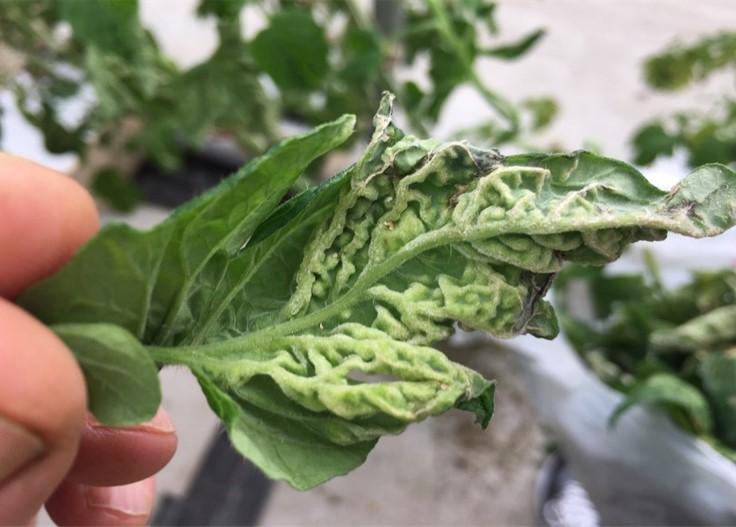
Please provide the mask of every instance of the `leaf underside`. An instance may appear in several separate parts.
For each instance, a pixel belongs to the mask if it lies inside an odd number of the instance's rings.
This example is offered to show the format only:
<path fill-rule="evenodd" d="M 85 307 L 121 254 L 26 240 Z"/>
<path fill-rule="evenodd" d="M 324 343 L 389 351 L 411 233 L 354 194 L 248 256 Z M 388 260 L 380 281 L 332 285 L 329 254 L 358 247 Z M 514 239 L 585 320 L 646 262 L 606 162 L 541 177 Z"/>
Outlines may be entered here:
<path fill-rule="evenodd" d="M 386 95 L 374 120 L 375 132 L 361 159 L 328 182 L 278 206 L 290 185 L 310 163 L 349 137 L 355 120 L 346 117 L 289 140 L 248 165 L 221 186 L 174 213 L 165 223 L 145 233 L 120 226 L 108 227 L 55 276 L 32 289 L 21 299 L 22 305 L 48 324 L 112 324 L 132 334 L 159 364 L 184 364 L 194 371 L 211 406 L 224 423 L 235 446 L 266 473 L 304 490 L 361 465 L 380 435 L 400 433 L 408 424 L 457 408 L 472 412 L 484 427 L 493 412 L 493 383 L 429 346 L 451 334 L 457 324 L 504 338 L 528 332 L 549 339 L 558 333 L 554 312 L 542 298 L 565 260 L 600 264 L 613 260 L 633 241 L 662 239 L 669 230 L 697 237 L 717 234 L 734 224 L 736 176 L 724 166 L 701 167 L 668 194 L 655 188 L 629 165 L 587 153 L 505 157 L 458 142 L 438 143 L 404 135 L 391 121 L 391 97 Z"/>

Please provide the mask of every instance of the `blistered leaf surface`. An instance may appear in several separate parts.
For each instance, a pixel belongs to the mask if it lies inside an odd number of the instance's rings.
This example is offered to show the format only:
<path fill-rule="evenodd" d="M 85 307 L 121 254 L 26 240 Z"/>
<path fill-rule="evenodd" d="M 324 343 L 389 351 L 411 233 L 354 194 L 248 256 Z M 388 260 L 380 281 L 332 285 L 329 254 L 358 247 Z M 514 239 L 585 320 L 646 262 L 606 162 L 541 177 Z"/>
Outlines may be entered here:
<path fill-rule="evenodd" d="M 297 488 L 307 489 L 361 464 L 379 436 L 401 432 L 409 424 L 454 408 L 470 411 L 481 425 L 487 425 L 493 410 L 493 383 L 428 346 L 450 335 L 457 325 L 504 337 L 527 333 L 550 339 L 557 334 L 557 321 L 544 295 L 565 260 L 602 263 L 616 259 L 630 242 L 662 239 L 669 230 L 693 236 L 714 235 L 734 223 L 734 174 L 722 166 L 708 166 L 668 193 L 656 189 L 630 166 L 587 153 L 506 157 L 459 142 L 444 143 L 407 136 L 391 122 L 391 97 L 386 95 L 374 120 L 375 132 L 361 159 L 331 180 L 278 206 L 281 197 L 310 162 L 347 139 L 354 121 L 346 117 L 280 145 L 215 190 L 177 212 L 161 226 L 144 234 L 120 226 L 103 231 L 65 270 L 27 293 L 21 303 L 48 323 L 76 322 L 117 324 L 135 335 L 159 364 L 185 364 L 195 372 L 211 406 L 225 424 L 236 447 L 272 477 L 284 479 Z"/>

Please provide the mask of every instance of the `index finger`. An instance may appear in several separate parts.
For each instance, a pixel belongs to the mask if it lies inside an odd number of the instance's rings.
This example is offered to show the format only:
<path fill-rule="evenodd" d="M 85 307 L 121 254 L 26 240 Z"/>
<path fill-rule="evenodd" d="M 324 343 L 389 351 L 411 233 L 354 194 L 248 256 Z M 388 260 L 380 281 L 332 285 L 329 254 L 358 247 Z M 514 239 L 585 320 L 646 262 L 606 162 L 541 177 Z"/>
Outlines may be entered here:
<path fill-rule="evenodd" d="M 96 232 L 99 224 L 97 212 L 93 199 L 83 187 L 69 177 L 24 159 L 0 153 L 0 297 L 13 298 L 36 281 L 52 274 L 71 258 L 78 248 Z"/>

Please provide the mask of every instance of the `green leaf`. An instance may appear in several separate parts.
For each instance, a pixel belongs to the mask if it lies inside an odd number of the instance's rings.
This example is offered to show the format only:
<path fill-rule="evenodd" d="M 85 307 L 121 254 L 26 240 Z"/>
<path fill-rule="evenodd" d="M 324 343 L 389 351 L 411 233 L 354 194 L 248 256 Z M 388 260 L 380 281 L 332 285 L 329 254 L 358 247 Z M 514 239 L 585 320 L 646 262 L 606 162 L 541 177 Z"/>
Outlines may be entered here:
<path fill-rule="evenodd" d="M 733 164 L 736 160 L 736 100 L 725 93 L 723 98 L 706 110 L 700 109 L 675 113 L 669 116 L 662 122 L 657 121 L 647 124 L 639 130 L 633 140 L 637 162 L 650 163 L 659 155 L 669 155 L 677 148 L 687 152 L 690 167 L 711 162 Z M 647 60 L 644 65 L 646 80 L 653 89 L 665 91 L 677 91 L 718 73 L 731 70 L 736 63 L 736 31 L 709 34 L 691 45 L 676 44 Z"/>
<path fill-rule="evenodd" d="M 432 49 L 429 73 L 433 88 L 431 92 L 428 92 L 426 105 L 429 116 L 434 120 L 438 119 L 443 105 L 454 89 L 467 81 L 470 74 L 469 70 L 455 54 L 441 47 L 437 47 Z"/>
<path fill-rule="evenodd" d="M 498 5 L 495 1 L 482 1 L 477 3 L 476 14 L 482 21 L 483 19 L 489 32 L 493 35 L 497 34 L 499 30 L 495 18 Z"/>
<path fill-rule="evenodd" d="M 516 42 L 510 44 L 489 48 L 481 51 L 481 55 L 489 56 L 504 60 L 514 60 L 522 56 L 532 49 L 545 35 L 546 31 L 540 28 L 524 36 Z"/>
<path fill-rule="evenodd" d="M 328 70 L 328 45 L 322 28 L 315 22 L 307 11 L 295 9 L 280 10 L 270 18 L 268 27 L 260 32 L 253 40 L 251 46 L 253 55 L 260 69 L 268 73 L 281 89 L 307 91 L 319 88 Z"/>
<path fill-rule="evenodd" d="M 487 426 L 493 411 L 493 385 L 471 370 L 453 363 L 437 350 L 399 342 L 380 331 L 355 324 L 344 324 L 323 337 L 307 335 L 270 339 L 249 350 L 235 344 L 190 355 L 186 362 L 197 374 L 212 408 L 223 420 L 237 448 L 272 478 L 285 479 L 298 489 L 308 489 L 361 464 L 380 435 L 400 433 L 408 424 L 456 407 L 474 413 L 483 427 Z M 172 362 L 181 362 L 179 353 L 169 355 Z"/>
<path fill-rule="evenodd" d="M 84 65 L 91 84 L 94 88 L 97 98 L 97 106 L 96 110 L 98 119 L 114 119 L 138 106 L 140 99 L 133 86 L 125 80 L 129 78 L 128 64 L 113 55 L 106 54 L 93 46 L 86 48 L 84 56 Z"/>
<path fill-rule="evenodd" d="M 138 17 L 138 0 L 107 0 L 96 2 L 92 10 L 88 2 L 77 0 L 58 0 L 58 6 L 61 18 L 67 21 L 71 26 L 75 39 L 126 60 L 133 60 L 138 54 L 137 45 L 142 38 L 143 32 Z"/>
<path fill-rule="evenodd" d="M 135 115 L 144 121 L 149 111 L 148 105 L 161 91 L 176 73 L 176 67 L 162 55 L 152 36 L 142 25 L 139 17 L 137 0 L 100 0 L 91 7 L 91 3 L 83 0 L 60 0 L 53 3 L 58 10 L 58 18 L 69 23 L 72 33 L 73 53 L 68 53 L 73 64 L 78 65 L 87 82 L 94 88 L 96 104 L 89 112 L 90 127 L 96 130 L 106 130 L 117 129 L 120 125 L 118 120 Z"/>
<path fill-rule="evenodd" d="M 78 94 L 80 87 L 81 87 L 78 80 L 73 78 L 69 78 L 61 75 L 60 76 L 51 78 L 50 83 L 48 87 L 50 96 L 54 98 L 63 99 L 67 99 L 73 97 Z"/>
<path fill-rule="evenodd" d="M 694 318 L 683 324 L 671 329 L 662 329 L 651 334 L 651 348 L 659 353 L 678 352 L 693 352 L 703 349 L 716 349 L 726 344 L 736 342 L 736 304 L 717 308 L 702 315 Z"/>
<path fill-rule="evenodd" d="M 19 97 L 18 104 L 21 112 L 25 119 L 38 128 L 43 136 L 44 142 L 44 146 L 49 153 L 58 154 L 63 154 L 71 152 L 76 153 L 82 152 L 85 144 L 84 137 L 87 130 L 84 122 L 76 128 L 67 128 L 60 121 L 55 108 L 47 103 L 43 103 L 37 111 L 31 111 L 27 105 L 25 97 Z"/>
<path fill-rule="evenodd" d="M 472 412 L 476 418 L 475 423 L 479 424 L 484 429 L 488 427 L 494 411 L 495 382 L 486 387 L 476 396 L 459 400 L 456 404 L 457 408 L 466 411 Z"/>
<path fill-rule="evenodd" d="M 232 133 L 239 142 L 253 155 L 261 153 L 273 144 L 280 135 L 277 115 L 272 102 L 266 94 L 258 78 L 260 72 L 247 45 L 241 41 L 221 43 L 210 59 L 185 72 L 177 78 L 171 89 L 179 101 L 173 114 L 170 105 L 164 105 L 159 109 L 160 115 L 150 118 L 150 123 L 143 135 L 144 143 L 156 145 L 161 142 L 159 138 L 165 138 L 171 143 L 168 148 L 180 148 L 175 139 L 184 135 L 189 143 L 197 144 L 202 142 L 213 129 Z"/>
<path fill-rule="evenodd" d="M 606 383 L 628 395 L 613 419 L 638 402 L 661 403 L 679 425 L 721 449 L 736 445 L 734 393 L 734 345 L 736 341 L 736 273 L 733 269 L 696 273 L 690 283 L 673 290 L 665 290 L 658 276 L 658 265 L 650 258 L 646 263 L 650 276 L 648 282 L 640 275 L 611 275 L 581 267 L 566 269 L 555 287 L 555 299 L 561 310 L 562 326 L 567 338 L 593 371 Z M 571 300 L 579 300 L 580 288 L 573 294 L 580 281 L 587 287 L 595 303 L 606 308 L 595 312 L 593 320 L 576 318 Z M 713 435 L 709 434 L 705 409 L 713 418 Z"/>
<path fill-rule="evenodd" d="M 688 162 L 690 166 L 696 166 L 699 164 L 712 162 L 733 163 L 736 158 L 736 139 L 732 136 L 722 136 L 722 130 L 730 125 L 726 123 L 707 121 L 691 133 L 684 141 L 689 153 L 689 157 Z M 731 123 L 736 122 L 735 118 Z"/>
<path fill-rule="evenodd" d="M 202 0 L 197 9 L 197 16 L 204 16 L 213 15 L 225 21 L 231 21 L 238 18 L 241 11 L 247 2 L 249 0 Z"/>
<path fill-rule="evenodd" d="M 558 332 L 554 313 L 543 297 L 565 260 L 599 263 L 615 260 L 629 243 L 641 239 L 663 239 L 666 229 L 695 236 L 716 234 L 734 223 L 734 173 L 712 164 L 688 178 L 669 194 L 656 189 L 629 165 L 586 153 L 505 157 L 458 142 L 442 143 L 406 135 L 391 122 L 391 96 L 386 94 L 374 119 L 375 133 L 360 159 L 331 180 L 277 207 L 288 188 L 313 159 L 340 145 L 349 136 L 355 120 L 346 117 L 286 142 L 253 162 L 212 192 L 179 209 L 162 225 L 144 234 L 120 226 L 104 231 L 58 274 L 28 291 L 20 304 L 47 323 L 106 322 L 126 328 L 140 340 L 158 364 L 183 364 L 195 371 L 214 411 L 222 418 L 236 447 L 271 476 L 304 490 L 360 465 L 380 435 L 398 433 L 412 423 L 457 407 L 471 412 L 486 426 L 493 410 L 493 383 L 428 346 L 449 336 L 458 324 L 504 338 L 527 332 L 548 339 Z"/>
<path fill-rule="evenodd" d="M 123 426 L 137 424 L 152 419 L 160 406 L 161 398 L 157 367 L 143 345 L 130 333 L 116 325 L 103 323 L 93 324 L 61 324 L 51 327 L 54 331 L 74 353 L 84 373 L 87 387 L 89 409 L 101 423 L 110 426 Z"/>
<path fill-rule="evenodd" d="M 704 396 L 693 386 L 672 375 L 659 373 L 646 379 L 643 383 L 636 385 L 623 401 L 614 411 L 610 419 L 611 426 L 615 425 L 616 421 L 628 410 L 636 404 L 652 404 L 660 406 L 669 412 L 675 421 L 695 433 L 708 434 L 712 427 L 712 419 L 709 406 Z"/>
<path fill-rule="evenodd" d="M 340 76 L 349 82 L 357 83 L 373 81 L 381 66 L 383 58 L 377 34 L 371 31 L 352 28 L 345 35 L 343 44 L 345 57 L 345 62 L 340 72 Z"/>
<path fill-rule="evenodd" d="M 138 0 L 103 0 L 96 3 L 91 10 L 88 2 L 75 0 L 58 0 L 59 16 L 71 24 L 73 39 L 78 43 L 84 59 L 85 72 L 95 89 L 101 106 L 102 116 L 94 116 L 98 119 L 118 115 L 128 111 L 140 111 L 140 101 L 151 97 L 175 69 L 160 53 L 152 37 L 141 24 L 138 14 Z"/>
<path fill-rule="evenodd" d="M 645 76 L 648 84 L 655 88 L 663 90 L 675 90 L 680 89 L 688 85 L 693 80 L 693 76 L 690 59 L 686 56 L 680 55 L 669 55 L 671 56 L 651 57 L 645 63 Z"/>
<path fill-rule="evenodd" d="M 668 193 L 662 192 L 651 184 L 635 169 L 625 163 L 582 151 L 571 154 L 536 154 L 507 157 L 507 165 L 523 164 L 548 170 L 552 173 L 550 185 L 559 187 L 553 194 L 556 198 L 562 188 L 571 193 L 562 200 L 563 206 L 578 205 L 572 207 L 579 219 L 587 218 L 585 224 L 598 229 L 605 229 L 604 225 L 614 228 L 620 227 L 633 219 L 632 212 L 651 199 L 654 206 L 634 213 L 644 221 L 629 232 L 640 239 L 660 239 L 666 230 L 693 237 L 714 236 L 733 226 L 736 216 L 736 173 L 725 165 L 709 164 L 696 168 Z M 616 235 L 602 240 L 589 250 L 579 249 L 569 255 L 571 260 L 592 263 L 607 261 L 620 255 L 616 247 L 626 243 L 622 230 Z M 603 231 L 602 237 L 607 238 L 613 231 Z M 588 200 L 599 201 L 592 205 Z M 552 209 L 556 214 L 562 211 Z"/>
<path fill-rule="evenodd" d="M 81 250 L 79 256 L 43 285 L 29 290 L 24 296 L 23 303 L 47 323 L 103 321 L 119 325 L 147 342 L 167 342 L 172 332 L 185 330 L 191 322 L 190 302 L 197 297 L 197 292 L 212 286 L 210 281 L 219 279 L 210 269 L 222 267 L 224 258 L 239 252 L 259 225 L 271 212 L 299 175 L 316 158 L 337 146 L 349 137 L 354 125 L 354 117 L 346 116 L 305 134 L 286 140 L 265 155 L 247 165 L 220 185 L 178 209 L 168 220 L 149 232 L 140 233 L 124 225 L 111 225 Z"/>
<path fill-rule="evenodd" d="M 662 124 L 658 122 L 655 122 L 644 126 L 636 132 L 632 140 L 632 145 L 635 151 L 633 162 L 639 165 L 648 165 L 654 162 L 658 156 L 671 156 L 677 143 L 677 139 L 666 132 Z"/>
<path fill-rule="evenodd" d="M 732 448 L 736 448 L 736 347 L 722 352 L 713 352 L 706 354 L 700 365 L 699 371 L 706 393 L 713 402 L 718 436 L 726 445 Z M 736 338 L 731 341 L 736 343 Z"/>
<path fill-rule="evenodd" d="M 736 64 L 736 32 L 721 32 L 716 34 L 707 36 L 690 46 L 676 45 L 665 51 L 648 59 L 645 63 L 645 77 L 651 87 L 661 90 L 678 90 L 684 88 L 694 81 L 699 81 L 724 68 Z"/>
<path fill-rule="evenodd" d="M 547 97 L 539 97 L 525 100 L 523 104 L 531 113 L 532 117 L 532 130 L 540 130 L 547 127 L 555 118 L 559 111 L 559 106 L 555 100 Z"/>
<path fill-rule="evenodd" d="M 85 47 L 83 56 L 85 72 L 95 92 L 97 104 L 90 117 L 98 127 L 103 123 L 133 114 L 138 115 L 143 119 L 149 116 L 144 113 L 149 110 L 148 105 L 159 89 L 169 81 L 174 69 L 158 52 L 149 36 L 141 35 L 140 41 L 136 49 L 138 54 L 136 58 L 132 59 L 109 52 L 92 45 Z"/>
<path fill-rule="evenodd" d="M 692 311 L 706 312 L 725 305 L 736 304 L 736 269 L 728 268 L 714 272 L 703 272 L 695 273 L 693 282 L 687 286 L 683 288 L 683 294 L 693 302 Z"/>
<path fill-rule="evenodd" d="M 349 445 L 338 445 L 318 434 L 319 429 L 329 429 L 332 423 L 329 417 L 322 417 L 305 411 L 267 383 L 251 383 L 250 396 L 242 399 L 229 395 L 204 375 L 198 375 L 201 386 L 213 411 L 222 419 L 234 446 L 258 466 L 271 478 L 285 480 L 297 489 L 308 489 L 336 476 L 344 474 L 363 463 L 376 443 L 375 439 L 355 442 Z M 277 411 L 269 411 L 268 407 L 275 407 Z"/>
<path fill-rule="evenodd" d="M 602 276 L 597 279 L 592 280 L 591 286 L 594 305 L 594 310 L 596 318 L 605 318 L 611 315 L 617 305 L 626 302 L 640 300 L 643 296 L 651 293 L 644 281 L 642 276 L 638 275 L 615 275 L 613 276 Z"/>
<path fill-rule="evenodd" d="M 384 332 L 355 323 L 345 323 L 320 336 L 304 334 L 274 338 L 259 342 L 250 349 L 251 342 L 233 340 L 218 346 L 203 347 L 185 357 L 179 352 L 156 350 L 157 356 L 186 364 L 212 379 L 220 386 L 235 394 L 246 393 L 249 382 L 256 377 L 267 377 L 290 399 L 298 401 L 305 409 L 320 414 L 328 413 L 350 421 L 353 436 L 361 421 L 380 417 L 388 422 L 403 423 L 417 421 L 450 409 L 459 401 L 472 401 L 483 395 L 486 403 L 486 394 L 492 385 L 473 371 L 450 362 L 441 351 L 394 340 Z M 326 434 L 337 443 L 354 440 L 337 430 L 326 430 Z M 487 407 L 480 415 L 486 424 L 490 417 Z M 372 433 L 366 430 L 360 439 L 364 439 Z"/>
<path fill-rule="evenodd" d="M 106 201 L 110 206 L 119 211 L 124 212 L 128 212 L 134 209 L 142 197 L 140 188 L 134 182 L 127 179 L 116 169 L 108 167 L 101 169 L 95 173 L 91 186 L 92 191 L 98 196 Z"/>
<path fill-rule="evenodd" d="M 424 94 L 420 87 L 413 81 L 409 81 L 403 84 L 403 98 L 408 111 L 416 111 L 420 106 L 421 102 L 424 97 Z"/>

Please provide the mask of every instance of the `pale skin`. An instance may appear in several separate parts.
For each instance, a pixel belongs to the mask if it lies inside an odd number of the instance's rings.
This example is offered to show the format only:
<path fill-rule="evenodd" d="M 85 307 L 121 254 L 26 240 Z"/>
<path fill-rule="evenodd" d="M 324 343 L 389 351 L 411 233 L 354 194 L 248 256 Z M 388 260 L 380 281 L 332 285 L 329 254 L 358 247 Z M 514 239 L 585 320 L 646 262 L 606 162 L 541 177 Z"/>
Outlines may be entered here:
<path fill-rule="evenodd" d="M 113 429 L 97 425 L 87 412 L 85 386 L 82 373 L 72 354 L 47 327 L 14 304 L 13 300 L 31 285 L 58 270 L 98 228 L 98 216 L 93 200 L 83 188 L 68 177 L 28 161 L 0 153 L 0 524 L 27 525 L 44 505 L 54 521 L 61 525 L 143 525 L 149 520 L 155 497 L 153 476 L 173 457 L 177 441 L 171 420 L 162 408 L 150 423 L 134 427 Z"/>

